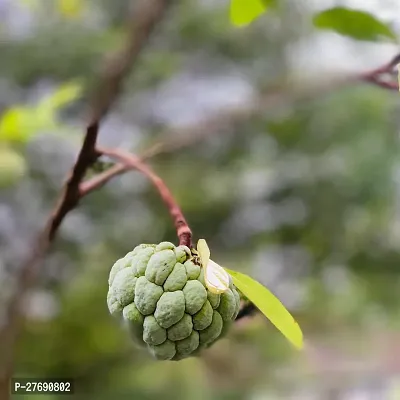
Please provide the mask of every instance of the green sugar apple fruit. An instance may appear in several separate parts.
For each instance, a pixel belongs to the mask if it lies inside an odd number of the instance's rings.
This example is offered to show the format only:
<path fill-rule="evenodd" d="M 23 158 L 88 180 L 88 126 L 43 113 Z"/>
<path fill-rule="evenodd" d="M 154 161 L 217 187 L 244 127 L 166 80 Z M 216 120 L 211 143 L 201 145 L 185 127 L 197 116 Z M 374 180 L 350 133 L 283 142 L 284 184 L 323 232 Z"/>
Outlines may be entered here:
<path fill-rule="evenodd" d="M 159 360 L 179 360 L 200 354 L 201 350 L 210 346 L 226 334 L 230 326 L 237 316 L 240 306 L 240 295 L 231 281 L 228 291 L 221 294 L 212 293 L 206 287 L 203 276 L 203 269 L 198 258 L 193 255 L 188 247 L 175 245 L 169 242 L 163 242 L 159 244 L 142 244 L 136 247 L 112 266 L 109 276 L 109 287 L 107 302 L 110 313 L 120 319 L 128 329 L 133 341 L 139 346 L 147 349 L 153 357 Z"/>

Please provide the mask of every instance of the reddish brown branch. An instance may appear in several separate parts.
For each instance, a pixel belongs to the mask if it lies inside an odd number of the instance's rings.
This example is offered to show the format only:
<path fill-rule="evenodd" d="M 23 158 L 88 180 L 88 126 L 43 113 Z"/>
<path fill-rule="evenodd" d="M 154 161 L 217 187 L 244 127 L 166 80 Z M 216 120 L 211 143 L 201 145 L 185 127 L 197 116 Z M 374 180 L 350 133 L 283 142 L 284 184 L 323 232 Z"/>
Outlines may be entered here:
<path fill-rule="evenodd" d="M 141 50 L 155 27 L 162 17 L 171 1 L 166 0 L 147 0 L 140 3 L 141 8 L 135 10 L 135 16 L 130 24 L 127 43 L 120 53 L 116 54 L 107 65 L 100 78 L 100 84 L 92 99 L 89 116 L 89 121 L 83 142 L 76 161 L 68 177 L 58 200 L 43 231 L 39 236 L 27 261 L 23 264 L 17 277 L 17 287 L 7 306 L 7 322 L 5 326 L 0 332 L 0 352 L 1 356 L 0 375 L 0 399 L 9 399 L 9 380 L 12 374 L 14 349 L 16 338 L 22 323 L 21 309 L 23 296 L 29 287 L 33 284 L 37 274 L 40 262 L 54 238 L 66 214 L 76 207 L 81 197 L 79 186 L 85 175 L 88 168 L 96 161 L 98 154 L 95 148 L 100 123 L 116 99 L 122 82 L 139 55 Z"/>
<path fill-rule="evenodd" d="M 144 163 L 139 157 L 119 149 L 98 148 L 99 153 L 117 160 L 125 166 L 124 168 L 131 169 L 135 169 L 143 173 L 152 183 L 159 193 L 163 201 L 167 207 L 172 218 L 173 219 L 180 245 L 184 245 L 190 248 L 192 247 L 192 232 L 177 202 L 163 180 L 153 172 L 151 168 Z"/>
<path fill-rule="evenodd" d="M 359 80 L 374 84 L 383 88 L 391 90 L 399 90 L 399 85 L 397 80 L 392 79 L 395 67 L 400 63 L 400 54 L 393 57 L 391 61 L 375 69 L 359 74 Z M 390 80 L 384 80 L 385 75 L 389 75 Z"/>

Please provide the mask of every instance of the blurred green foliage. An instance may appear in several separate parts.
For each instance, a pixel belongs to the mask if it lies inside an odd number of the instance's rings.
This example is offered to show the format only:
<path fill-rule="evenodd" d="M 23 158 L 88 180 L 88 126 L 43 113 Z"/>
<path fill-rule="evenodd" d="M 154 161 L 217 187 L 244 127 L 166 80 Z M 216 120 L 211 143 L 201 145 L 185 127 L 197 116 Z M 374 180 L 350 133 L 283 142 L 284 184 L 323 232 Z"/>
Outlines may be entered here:
<path fill-rule="evenodd" d="M 78 100 L 82 91 L 82 87 L 76 83 L 68 83 L 60 85 L 53 93 L 46 96 L 37 103 L 32 106 L 14 106 L 4 111 L 0 121 L 0 142 L 25 144 L 36 135 L 44 131 L 55 133 L 62 131 L 63 127 L 59 119 L 59 112 L 65 107 Z"/>
<path fill-rule="evenodd" d="M 35 105 L 15 105 L 5 110 L 2 115 L 0 121 L 0 187 L 7 187 L 17 183 L 27 173 L 28 167 L 26 160 L 23 156 L 26 147 L 30 141 L 34 140 L 36 135 L 46 133 L 67 135 L 72 136 L 73 129 L 60 120 L 60 112 L 67 106 L 78 100 L 81 95 L 82 87 L 76 82 L 62 84 L 52 93 L 39 100 Z"/>
<path fill-rule="evenodd" d="M 0 145 L 0 188 L 6 188 L 12 185 L 19 180 L 23 178 L 26 173 L 26 163 L 24 157 L 19 154 L 19 153 L 8 146 Z"/>

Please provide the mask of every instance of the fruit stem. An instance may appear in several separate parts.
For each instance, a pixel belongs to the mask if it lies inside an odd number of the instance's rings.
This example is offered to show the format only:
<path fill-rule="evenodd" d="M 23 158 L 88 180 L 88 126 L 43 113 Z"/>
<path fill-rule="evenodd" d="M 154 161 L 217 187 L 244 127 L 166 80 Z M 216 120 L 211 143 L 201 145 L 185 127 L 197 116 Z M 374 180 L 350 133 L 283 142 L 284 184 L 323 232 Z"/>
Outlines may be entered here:
<path fill-rule="evenodd" d="M 153 184 L 158 191 L 163 201 L 166 205 L 173 220 L 179 240 L 179 245 L 184 245 L 192 249 L 192 232 L 177 202 L 163 180 L 158 175 L 153 172 L 151 168 L 138 157 L 121 149 L 97 148 L 97 150 L 101 154 L 116 159 L 130 169 L 135 169 L 144 174 Z"/>

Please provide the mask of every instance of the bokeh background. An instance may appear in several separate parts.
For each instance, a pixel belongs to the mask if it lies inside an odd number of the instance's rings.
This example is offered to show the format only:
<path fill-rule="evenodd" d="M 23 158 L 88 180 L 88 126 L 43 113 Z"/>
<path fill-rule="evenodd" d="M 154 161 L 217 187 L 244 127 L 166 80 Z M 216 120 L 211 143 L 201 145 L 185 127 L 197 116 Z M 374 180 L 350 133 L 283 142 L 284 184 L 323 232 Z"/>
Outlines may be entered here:
<path fill-rule="evenodd" d="M 171 363 L 156 362 L 135 350 L 122 330 L 108 314 L 106 302 L 108 272 L 114 262 L 142 242 L 175 241 L 176 234 L 167 211 L 148 180 L 134 171 L 121 176 L 87 197 L 64 221 L 57 239 L 42 266 L 38 282 L 24 299 L 26 324 L 17 348 L 16 376 L 71 377 L 76 379 L 77 399 L 276 400 L 400 400 L 400 212 L 399 93 L 361 82 L 323 90 L 332 77 L 376 67 L 390 60 L 399 48 L 386 41 L 366 42 L 315 29 L 310 21 L 314 12 L 335 5 L 354 6 L 373 13 L 399 32 L 400 3 L 396 1 L 333 1 L 281 0 L 276 8 L 244 30 L 230 25 L 227 1 L 181 0 L 174 5 L 151 39 L 125 84 L 123 94 L 101 127 L 99 144 L 121 147 L 139 153 L 164 140 L 178 149 L 153 157 L 148 163 L 161 175 L 178 200 L 197 238 L 206 238 L 216 262 L 250 274 L 271 289 L 293 313 L 305 332 L 305 351 L 296 352 L 261 314 L 242 320 L 202 358 Z M 0 0 L 0 273 L 0 324 L 7 324 L 3 307 L 14 288 L 16 272 L 32 247 L 32 240 L 42 227 L 78 151 L 84 129 L 88 93 L 103 62 L 104 55 L 121 47 L 131 3 L 124 0 Z M 214 126 L 207 123 L 220 116 L 225 123 Z M 248 119 L 242 110 L 255 109 Z"/>

